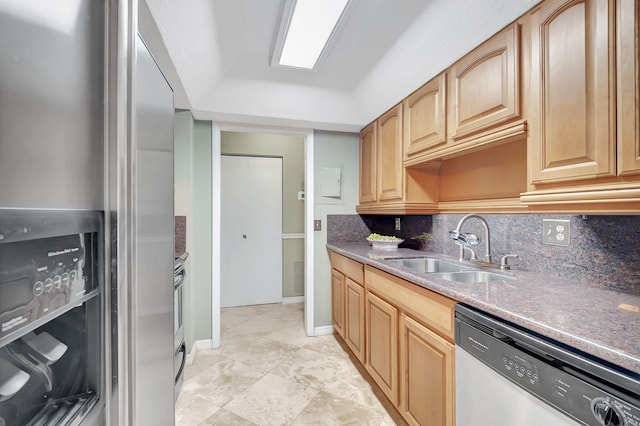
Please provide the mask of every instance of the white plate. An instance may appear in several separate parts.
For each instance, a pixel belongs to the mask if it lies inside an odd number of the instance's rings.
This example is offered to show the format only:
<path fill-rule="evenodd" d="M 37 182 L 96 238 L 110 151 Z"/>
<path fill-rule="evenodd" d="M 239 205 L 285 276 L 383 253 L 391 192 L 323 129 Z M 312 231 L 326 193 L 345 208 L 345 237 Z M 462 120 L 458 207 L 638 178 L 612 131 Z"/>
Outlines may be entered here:
<path fill-rule="evenodd" d="M 369 240 L 367 237 L 367 241 L 371 242 L 372 246 L 373 249 L 380 250 L 397 250 L 399 244 L 405 241 L 403 240 L 390 241 L 376 240 Z"/>

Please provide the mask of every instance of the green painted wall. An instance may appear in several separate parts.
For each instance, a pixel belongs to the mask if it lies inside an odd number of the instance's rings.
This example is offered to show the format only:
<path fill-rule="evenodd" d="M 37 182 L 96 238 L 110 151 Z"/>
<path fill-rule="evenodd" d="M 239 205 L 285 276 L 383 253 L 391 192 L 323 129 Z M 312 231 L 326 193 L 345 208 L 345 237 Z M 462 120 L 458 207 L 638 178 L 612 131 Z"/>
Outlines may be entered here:
<path fill-rule="evenodd" d="M 206 340 L 211 338 L 211 204 L 212 197 L 211 184 L 211 143 L 212 129 L 211 122 L 194 121 L 190 112 L 176 112 L 175 121 L 174 169 L 175 215 L 186 216 L 187 231 L 186 236 L 186 247 L 190 255 L 186 263 L 187 273 L 184 287 L 183 312 L 185 334 L 185 342 L 189 352 L 196 340 Z"/>
<path fill-rule="evenodd" d="M 194 129 L 194 122 L 190 111 L 176 113 L 175 117 L 174 140 L 174 210 L 176 216 L 186 216 L 186 251 L 192 252 L 192 234 L 193 222 L 191 201 L 192 185 L 192 145 Z M 195 339 L 193 312 L 191 301 L 194 297 L 191 281 L 191 273 L 188 273 L 185 280 L 183 298 L 183 314 L 185 341 L 189 352 Z M 187 271 L 191 271 L 193 257 L 189 257 L 186 263 Z"/>
<path fill-rule="evenodd" d="M 193 187 L 192 198 L 194 231 L 192 237 L 193 242 L 192 279 L 195 297 L 192 301 L 194 326 L 194 336 L 196 340 L 210 339 L 212 331 L 211 306 L 212 275 L 211 268 L 212 261 L 211 240 L 212 230 L 211 226 L 212 204 L 212 155 L 211 151 L 212 131 L 211 121 L 195 121 L 194 129 L 193 150 L 192 162 L 193 166 Z"/>
<path fill-rule="evenodd" d="M 344 133 L 323 132 L 315 131 L 314 136 L 314 163 L 315 197 L 314 218 L 322 220 L 322 231 L 314 232 L 314 255 L 315 259 L 314 270 L 314 319 L 315 327 L 319 327 L 331 325 L 331 277 L 329 257 L 326 248 L 326 227 L 328 214 L 356 214 L 355 207 L 358 202 L 359 179 L 358 175 L 359 159 L 359 138 L 358 134 Z M 329 168 L 342 168 L 342 192 L 340 197 L 325 197 L 321 195 L 320 186 L 320 175 L 322 167 Z"/>

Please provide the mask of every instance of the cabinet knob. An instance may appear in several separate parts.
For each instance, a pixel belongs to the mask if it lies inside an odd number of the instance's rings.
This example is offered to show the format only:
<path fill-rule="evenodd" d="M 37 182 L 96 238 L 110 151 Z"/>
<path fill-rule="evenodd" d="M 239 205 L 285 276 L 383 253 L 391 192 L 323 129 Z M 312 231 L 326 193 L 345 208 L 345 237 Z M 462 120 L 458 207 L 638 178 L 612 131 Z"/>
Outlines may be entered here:
<path fill-rule="evenodd" d="M 243 236 L 243 239 L 246 239 L 247 238 L 246 234 L 243 234 L 242 238 Z"/>

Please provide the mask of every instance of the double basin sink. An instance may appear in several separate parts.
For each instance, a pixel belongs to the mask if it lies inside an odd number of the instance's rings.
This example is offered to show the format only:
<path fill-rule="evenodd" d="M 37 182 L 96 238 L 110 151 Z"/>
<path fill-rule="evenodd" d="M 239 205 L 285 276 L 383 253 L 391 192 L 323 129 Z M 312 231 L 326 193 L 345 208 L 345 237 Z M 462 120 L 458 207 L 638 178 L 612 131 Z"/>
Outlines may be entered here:
<path fill-rule="evenodd" d="M 399 267 L 407 268 L 417 272 L 424 273 L 449 281 L 469 283 L 503 281 L 512 280 L 512 278 L 501 274 L 485 271 L 471 270 L 467 267 L 451 262 L 439 259 L 425 257 L 423 258 L 387 258 L 386 261 L 390 262 Z"/>

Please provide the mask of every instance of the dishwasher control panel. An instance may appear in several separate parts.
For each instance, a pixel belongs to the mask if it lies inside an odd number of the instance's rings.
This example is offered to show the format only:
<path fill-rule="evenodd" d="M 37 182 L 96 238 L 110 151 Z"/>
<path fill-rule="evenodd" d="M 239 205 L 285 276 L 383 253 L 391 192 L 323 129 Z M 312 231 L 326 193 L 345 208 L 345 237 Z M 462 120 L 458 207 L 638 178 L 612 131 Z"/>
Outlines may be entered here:
<path fill-rule="evenodd" d="M 468 323 L 456 317 L 456 344 L 504 377 L 555 408 L 582 424 L 592 426 L 640 426 L 640 407 L 628 401 L 634 401 L 633 397 L 626 397 L 632 392 L 617 391 L 614 386 L 602 383 L 595 377 L 556 360 L 528 345 L 518 342 L 501 332 L 495 332 L 486 326 L 474 327 L 474 321 Z"/>

